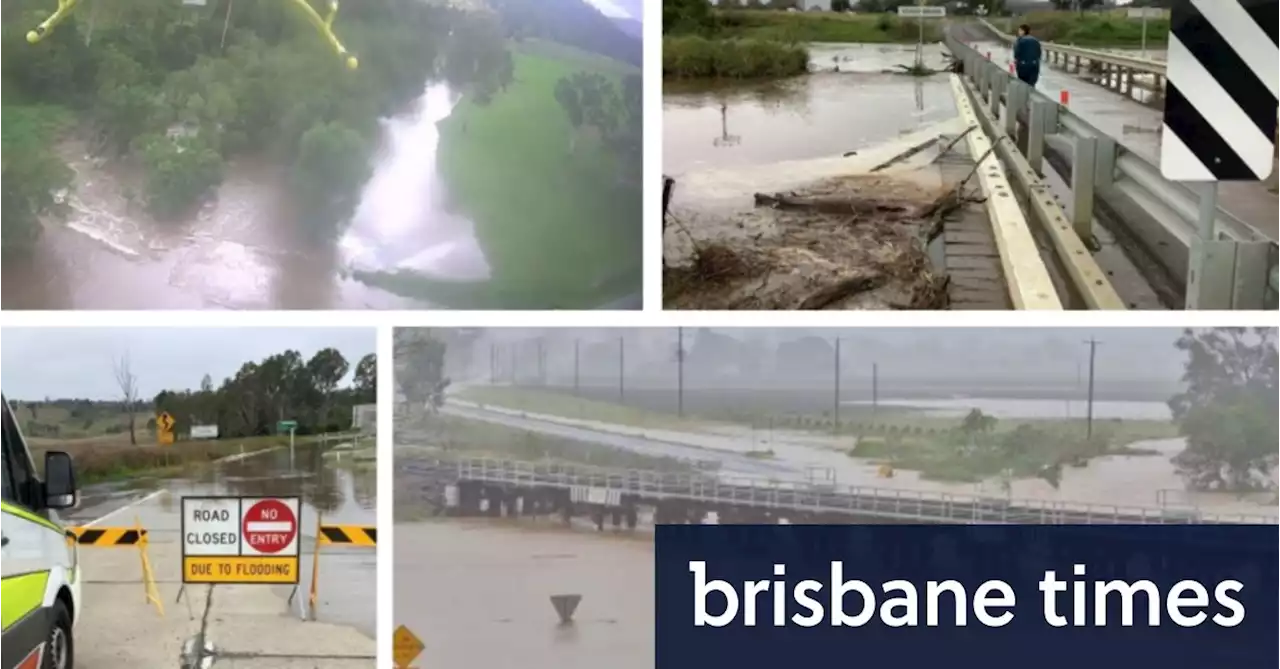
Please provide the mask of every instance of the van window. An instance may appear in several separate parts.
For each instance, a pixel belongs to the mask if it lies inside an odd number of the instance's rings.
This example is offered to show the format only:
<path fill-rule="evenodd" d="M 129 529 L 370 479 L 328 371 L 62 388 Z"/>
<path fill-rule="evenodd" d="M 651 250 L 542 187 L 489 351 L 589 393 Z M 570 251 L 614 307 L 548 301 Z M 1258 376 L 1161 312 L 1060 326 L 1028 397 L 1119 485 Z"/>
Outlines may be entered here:
<path fill-rule="evenodd" d="M 3 413 L 2 438 L 3 436 L 4 500 L 32 508 L 32 486 L 34 475 L 30 468 L 30 461 L 10 409 L 6 403 Z"/>
<path fill-rule="evenodd" d="M 13 473 L 9 464 L 9 436 L 5 434 L 5 430 L 0 429 L 0 500 L 9 501 L 18 501 L 17 488 L 13 484 Z M 0 411 L 0 428 L 9 424 L 8 412 Z"/>

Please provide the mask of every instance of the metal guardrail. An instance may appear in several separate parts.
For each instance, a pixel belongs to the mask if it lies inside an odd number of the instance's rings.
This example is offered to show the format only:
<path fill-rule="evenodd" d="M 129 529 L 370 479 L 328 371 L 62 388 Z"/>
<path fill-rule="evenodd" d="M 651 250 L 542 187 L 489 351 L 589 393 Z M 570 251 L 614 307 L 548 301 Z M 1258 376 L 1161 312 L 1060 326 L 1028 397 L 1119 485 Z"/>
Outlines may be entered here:
<path fill-rule="evenodd" d="M 583 486 L 603 488 L 655 499 L 675 499 L 816 512 L 861 513 L 889 518 L 954 523 L 1103 524 L 1277 524 L 1277 519 L 1258 514 L 1203 514 L 1194 509 L 1146 507 L 1018 499 L 834 484 L 826 481 L 785 481 L 741 475 L 688 474 L 482 458 L 449 460 L 438 458 L 405 463 L 408 470 L 426 469 L 451 475 L 455 480 L 486 482 L 509 485 L 562 487 Z"/>
<path fill-rule="evenodd" d="M 1021 128 L 1029 137 L 1024 154 L 1032 169 L 1039 175 L 1048 149 L 1069 165 L 1076 232 L 1088 240 L 1095 204 L 1100 202 L 1126 224 L 1125 233 L 1139 242 L 1146 254 L 1159 264 L 1167 279 L 1185 290 L 1195 242 L 1200 239 L 1200 196 L 1188 186 L 1164 179 L 1158 166 L 1125 147 L 1054 100 L 1022 82 L 977 51 L 948 33 L 944 41 L 953 54 L 964 63 L 963 83 L 989 124 L 1002 123 L 1005 128 L 987 127 L 994 139 L 1005 135 L 1016 138 Z M 1226 277 L 1215 284 L 1222 288 L 1203 296 L 1199 309 L 1276 309 L 1280 280 L 1277 271 L 1277 244 L 1220 207 L 1215 207 L 1214 242 L 1222 242 L 1209 257 L 1205 276 Z"/>
<path fill-rule="evenodd" d="M 1041 42 L 1042 49 L 1045 54 L 1055 53 L 1065 56 L 1074 57 L 1100 63 L 1104 63 L 1132 70 L 1136 72 L 1164 77 L 1166 73 L 1166 62 L 1141 58 L 1091 49 L 1059 44 L 1051 42 Z M 979 19 L 981 23 L 1001 40 L 1010 44 L 1014 41 L 1015 37 L 1001 30 L 985 19 Z"/>

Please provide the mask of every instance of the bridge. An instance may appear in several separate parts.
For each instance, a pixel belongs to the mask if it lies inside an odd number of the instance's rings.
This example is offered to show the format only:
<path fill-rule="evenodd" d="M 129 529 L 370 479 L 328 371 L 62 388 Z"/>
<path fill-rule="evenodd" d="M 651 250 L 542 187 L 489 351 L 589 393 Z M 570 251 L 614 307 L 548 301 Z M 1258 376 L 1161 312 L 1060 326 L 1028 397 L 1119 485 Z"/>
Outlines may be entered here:
<path fill-rule="evenodd" d="M 601 530 L 608 515 L 616 526 L 636 527 L 639 507 L 652 509 L 654 523 L 701 523 L 713 512 L 719 523 L 798 523 L 1068 524 L 1276 524 L 1276 518 L 1260 515 L 1210 515 L 1189 508 L 1124 506 L 990 497 L 861 486 L 841 486 L 811 475 L 807 481 L 784 481 L 759 477 L 702 473 L 676 473 L 483 458 L 464 459 L 399 457 L 395 467 L 425 485 L 409 494 L 425 494 L 449 515 L 529 516 L 559 515 L 567 522 L 575 516 L 590 516 Z"/>
<path fill-rule="evenodd" d="M 1040 274 L 1008 271 L 1029 260 L 1014 242 L 1017 230 L 1024 228 L 1049 251 L 1041 255 L 1065 307 L 1095 309 L 1124 308 L 1112 279 L 1097 263 L 1099 227 L 1106 227 L 1166 307 L 1209 309 L 1274 309 L 1277 305 L 1277 249 L 1274 227 L 1275 198 L 1262 183 L 1221 184 L 1223 198 L 1163 178 L 1159 166 L 1159 133 L 1139 138 L 1129 137 L 1114 104 L 1073 110 L 1066 85 L 1056 99 L 1044 90 L 1053 86 L 1028 87 L 1008 72 L 1004 50 L 995 58 L 990 47 L 974 48 L 970 41 L 995 38 L 1002 47 L 1014 38 L 984 20 L 981 28 L 954 25 L 946 34 L 945 47 L 964 64 L 957 96 L 964 118 L 977 126 L 993 156 L 987 167 L 1008 174 L 1008 183 L 1021 205 L 1019 212 L 992 217 L 999 248 L 1025 257 L 1005 259 L 1005 279 L 1016 305 L 1018 295 L 1045 290 Z M 1044 47 L 1046 65 L 1089 78 L 1088 86 L 1113 91 L 1129 103 L 1161 101 L 1167 67 L 1163 61 L 1049 43 Z M 999 190 L 984 182 L 987 197 L 1001 197 Z"/>

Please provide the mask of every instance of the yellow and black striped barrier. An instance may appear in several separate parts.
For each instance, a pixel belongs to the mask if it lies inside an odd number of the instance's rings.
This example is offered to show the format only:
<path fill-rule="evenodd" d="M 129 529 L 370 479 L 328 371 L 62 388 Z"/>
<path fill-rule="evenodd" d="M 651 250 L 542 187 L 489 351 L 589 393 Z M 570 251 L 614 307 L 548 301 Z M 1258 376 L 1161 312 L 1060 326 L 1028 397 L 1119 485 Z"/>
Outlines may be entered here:
<path fill-rule="evenodd" d="M 324 545 L 376 546 L 376 526 L 348 525 L 319 525 L 318 543 Z"/>
<path fill-rule="evenodd" d="M 115 547 L 135 548 L 139 551 L 143 584 L 146 599 L 155 606 L 159 614 L 163 617 L 164 612 L 153 570 L 147 551 L 149 542 L 148 531 L 141 527 L 140 521 L 136 519 L 135 527 L 96 527 L 92 526 L 68 527 L 65 533 L 67 542 L 83 546 L 110 548 Z"/>
<path fill-rule="evenodd" d="M 67 536 L 76 540 L 76 544 L 103 547 L 133 547 L 144 546 L 148 544 L 148 530 L 136 528 L 75 527 L 67 529 Z"/>
<path fill-rule="evenodd" d="M 313 552 L 313 559 L 312 576 L 309 591 L 309 598 L 311 614 L 313 621 L 318 600 L 318 575 L 320 564 L 319 558 L 321 553 L 320 546 L 333 545 L 376 547 L 376 527 L 365 525 L 326 525 L 318 515 L 316 529 L 316 548 Z"/>

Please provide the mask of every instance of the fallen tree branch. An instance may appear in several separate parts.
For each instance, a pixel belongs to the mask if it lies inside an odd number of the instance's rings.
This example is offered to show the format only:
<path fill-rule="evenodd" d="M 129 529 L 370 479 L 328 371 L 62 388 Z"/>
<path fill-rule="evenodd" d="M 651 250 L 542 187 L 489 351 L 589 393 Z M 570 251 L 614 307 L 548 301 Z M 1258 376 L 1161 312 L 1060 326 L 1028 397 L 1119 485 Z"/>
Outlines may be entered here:
<path fill-rule="evenodd" d="M 941 136 L 938 136 L 916 145 L 901 153 L 895 156 L 889 160 L 871 169 L 869 173 L 874 173 L 906 160 L 935 144 L 941 140 Z"/>

